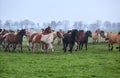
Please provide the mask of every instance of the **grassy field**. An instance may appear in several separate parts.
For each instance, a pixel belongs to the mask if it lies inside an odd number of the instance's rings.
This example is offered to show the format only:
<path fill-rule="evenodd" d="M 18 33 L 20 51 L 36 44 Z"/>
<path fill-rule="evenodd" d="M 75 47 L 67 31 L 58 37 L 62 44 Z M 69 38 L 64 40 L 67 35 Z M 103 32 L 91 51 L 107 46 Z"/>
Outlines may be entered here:
<path fill-rule="evenodd" d="M 0 48 L 0 78 L 120 78 L 120 52 L 117 51 L 119 50 L 114 49 L 113 52 L 109 52 L 107 46 L 108 45 L 89 45 L 88 47 L 88 51 L 84 50 L 80 51 L 73 51 L 73 53 L 68 53 L 70 52 L 65 53 L 62 51 L 62 47 L 60 46 L 56 46 L 55 48 L 55 52 L 43 53 L 40 52 L 39 48 L 37 48 L 35 54 L 33 54 L 30 52 L 25 48 L 24 49 L 24 53 L 20 53 L 18 52 L 12 53 L 4 52 L 3 49 Z"/>

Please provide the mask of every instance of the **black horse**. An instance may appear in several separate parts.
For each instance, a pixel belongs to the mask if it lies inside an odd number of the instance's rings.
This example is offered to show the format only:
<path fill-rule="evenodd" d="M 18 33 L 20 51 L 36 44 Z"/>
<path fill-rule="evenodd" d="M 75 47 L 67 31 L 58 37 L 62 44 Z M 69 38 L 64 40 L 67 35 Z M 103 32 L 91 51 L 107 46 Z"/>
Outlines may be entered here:
<path fill-rule="evenodd" d="M 86 30 L 85 35 L 84 37 L 80 39 L 79 49 L 81 49 L 82 51 L 83 45 L 84 43 L 85 45 L 86 50 L 87 50 L 88 38 L 88 37 L 92 37 L 92 35 L 91 31 L 87 31 Z"/>
<path fill-rule="evenodd" d="M 63 49 L 65 53 L 69 44 L 69 51 L 72 52 L 73 47 L 75 43 L 76 39 L 78 35 L 78 30 L 77 29 L 73 29 L 71 32 L 63 34 L 65 35 L 62 36 L 64 36 L 62 40 L 63 42 Z"/>

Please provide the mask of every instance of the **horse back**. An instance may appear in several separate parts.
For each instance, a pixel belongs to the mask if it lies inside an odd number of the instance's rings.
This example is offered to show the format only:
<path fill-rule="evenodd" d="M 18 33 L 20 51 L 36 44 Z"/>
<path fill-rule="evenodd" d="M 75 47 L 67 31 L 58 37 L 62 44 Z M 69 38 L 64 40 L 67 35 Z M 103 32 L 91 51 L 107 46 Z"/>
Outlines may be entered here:
<path fill-rule="evenodd" d="M 108 39 L 113 42 L 117 42 L 116 41 L 118 35 L 114 33 L 109 33 L 108 35 Z"/>
<path fill-rule="evenodd" d="M 38 33 L 32 33 L 34 34 L 30 35 L 29 40 L 29 42 L 33 42 L 32 41 L 35 35 L 40 34 Z"/>
<path fill-rule="evenodd" d="M 17 36 L 13 33 L 7 33 L 6 35 L 5 33 L 5 38 L 7 42 L 10 41 L 10 42 L 14 42 L 16 37 Z"/>
<path fill-rule="evenodd" d="M 35 43 L 40 42 L 42 35 L 43 34 L 37 34 L 33 37 L 32 42 Z"/>
<path fill-rule="evenodd" d="M 117 37 L 117 43 L 120 44 L 120 34 L 118 34 Z"/>

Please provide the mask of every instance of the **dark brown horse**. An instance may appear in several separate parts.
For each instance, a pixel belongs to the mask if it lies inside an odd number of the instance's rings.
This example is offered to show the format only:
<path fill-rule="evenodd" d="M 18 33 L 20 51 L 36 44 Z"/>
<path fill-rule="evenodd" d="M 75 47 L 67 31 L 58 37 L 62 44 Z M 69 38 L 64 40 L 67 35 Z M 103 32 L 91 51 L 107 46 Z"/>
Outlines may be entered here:
<path fill-rule="evenodd" d="M 23 37 L 26 33 L 25 29 L 20 30 L 17 34 L 13 33 L 8 33 L 4 35 L 5 41 L 5 51 L 9 51 L 10 53 L 10 46 L 14 47 L 13 48 L 13 53 L 15 50 L 17 45 L 21 46 L 20 47 L 20 48 L 19 52 L 23 52 L 22 47 Z"/>
<path fill-rule="evenodd" d="M 79 48 L 80 49 L 82 50 L 84 43 L 85 45 L 86 51 L 88 48 L 87 49 L 88 41 L 88 37 L 92 37 L 92 32 L 91 31 L 87 31 L 83 34 L 85 35 L 80 39 Z"/>

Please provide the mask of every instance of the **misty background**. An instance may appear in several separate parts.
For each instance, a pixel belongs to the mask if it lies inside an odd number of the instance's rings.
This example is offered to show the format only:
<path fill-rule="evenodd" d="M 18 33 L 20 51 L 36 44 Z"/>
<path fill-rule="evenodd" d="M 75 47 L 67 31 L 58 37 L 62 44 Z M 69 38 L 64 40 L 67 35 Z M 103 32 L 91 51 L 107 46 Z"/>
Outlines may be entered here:
<path fill-rule="evenodd" d="M 11 29 L 13 30 L 27 28 L 34 29 L 38 31 L 42 28 L 44 28 L 48 26 L 50 26 L 54 29 L 57 30 L 61 29 L 67 31 L 67 30 L 76 28 L 77 29 L 81 29 L 94 31 L 99 28 L 100 29 L 106 31 L 115 32 L 119 32 L 120 30 L 120 0 L 0 0 L 0 28 L 5 29 Z"/>

